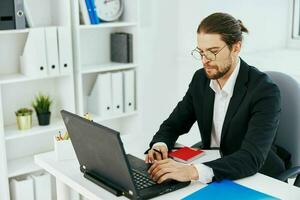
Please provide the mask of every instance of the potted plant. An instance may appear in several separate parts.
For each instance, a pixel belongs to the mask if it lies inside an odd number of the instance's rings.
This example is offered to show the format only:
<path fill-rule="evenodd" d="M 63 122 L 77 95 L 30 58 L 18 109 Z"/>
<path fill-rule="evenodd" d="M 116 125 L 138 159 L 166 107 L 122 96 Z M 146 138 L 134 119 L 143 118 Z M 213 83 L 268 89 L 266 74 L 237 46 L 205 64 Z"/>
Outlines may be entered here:
<path fill-rule="evenodd" d="M 30 129 L 32 126 L 32 109 L 26 108 L 21 108 L 19 109 L 15 112 L 17 121 L 17 126 L 19 130 L 23 130 Z"/>
<path fill-rule="evenodd" d="M 32 102 L 32 106 L 33 106 L 36 112 L 39 124 L 40 125 L 49 125 L 50 121 L 51 112 L 50 111 L 50 107 L 52 103 L 52 101 L 48 95 L 43 95 L 41 92 L 40 94 L 36 96 L 34 101 Z"/>

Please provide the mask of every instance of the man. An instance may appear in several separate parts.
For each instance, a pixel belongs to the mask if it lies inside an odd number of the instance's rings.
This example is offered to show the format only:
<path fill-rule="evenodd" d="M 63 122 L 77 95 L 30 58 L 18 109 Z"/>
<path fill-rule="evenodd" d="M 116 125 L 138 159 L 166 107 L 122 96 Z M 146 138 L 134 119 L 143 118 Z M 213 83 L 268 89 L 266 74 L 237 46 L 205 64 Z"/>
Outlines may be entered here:
<path fill-rule="evenodd" d="M 198 180 L 204 183 L 208 183 L 214 180 L 231 179 L 237 179 L 249 176 L 259 172 L 272 176 L 276 176 L 284 170 L 284 165 L 281 160 L 271 149 L 279 122 L 280 110 L 280 93 L 278 88 L 267 75 L 244 62 L 239 56 L 242 44 L 242 33 L 248 31 L 239 20 L 226 13 L 214 13 L 203 20 L 197 28 L 197 47 L 192 51 L 192 55 L 202 61 L 203 68 L 196 72 L 183 99 L 179 102 L 169 117 L 162 124 L 150 143 L 150 148 L 144 161 L 153 163 L 148 172 L 154 180 L 160 183 L 168 179 L 174 179 L 180 181 Z M 222 157 L 216 160 L 196 165 L 186 165 L 167 158 L 168 150 L 172 149 L 179 136 L 188 132 L 195 121 L 197 121 L 203 144 L 202 148 L 208 149 L 214 147 L 219 147 Z"/>

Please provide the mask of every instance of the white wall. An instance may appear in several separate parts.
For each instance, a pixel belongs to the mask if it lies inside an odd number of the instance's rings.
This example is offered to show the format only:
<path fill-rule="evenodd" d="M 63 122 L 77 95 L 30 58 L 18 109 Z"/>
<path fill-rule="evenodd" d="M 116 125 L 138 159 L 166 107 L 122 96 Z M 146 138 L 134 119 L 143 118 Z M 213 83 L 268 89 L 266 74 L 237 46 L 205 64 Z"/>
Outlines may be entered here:
<path fill-rule="evenodd" d="M 143 111 L 144 127 L 150 134 L 154 134 L 161 122 L 169 115 L 173 108 L 185 93 L 194 72 L 201 67 L 201 64 L 193 59 L 190 54 L 191 50 L 196 47 L 196 29 L 201 20 L 208 15 L 215 12 L 226 12 L 241 20 L 250 32 L 245 38 L 242 54 L 247 52 L 266 51 L 277 48 L 283 48 L 286 44 L 288 36 L 289 6 L 290 0 L 274 0 L 270 1 L 250 0 L 165 0 L 153 0 L 149 1 L 140 1 L 141 7 L 141 31 L 140 33 L 142 49 L 140 60 L 142 64 L 143 72 L 139 84 L 142 88 L 140 102 Z M 199 139 L 198 127 L 194 127 L 188 137 L 184 136 L 182 141 L 188 142 L 186 138 L 191 138 L 195 141 Z"/>

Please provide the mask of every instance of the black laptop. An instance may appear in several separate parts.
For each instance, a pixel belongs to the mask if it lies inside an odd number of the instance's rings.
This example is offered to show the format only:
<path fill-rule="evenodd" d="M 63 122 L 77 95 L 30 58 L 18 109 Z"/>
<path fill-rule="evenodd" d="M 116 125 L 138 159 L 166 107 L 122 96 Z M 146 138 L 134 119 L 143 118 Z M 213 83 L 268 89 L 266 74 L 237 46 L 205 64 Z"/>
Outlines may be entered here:
<path fill-rule="evenodd" d="M 190 184 L 190 182 L 178 182 L 173 180 L 160 184 L 158 184 L 150 178 L 147 172 L 149 165 L 142 160 L 132 155 L 126 154 L 120 137 L 120 133 L 116 131 L 84 118 L 69 112 L 62 110 L 61 113 L 66 127 L 69 134 L 77 157 L 80 164 L 80 169 L 84 176 L 86 178 L 109 191 L 118 196 L 123 195 L 131 199 L 146 199 L 167 193 L 184 187 Z"/>

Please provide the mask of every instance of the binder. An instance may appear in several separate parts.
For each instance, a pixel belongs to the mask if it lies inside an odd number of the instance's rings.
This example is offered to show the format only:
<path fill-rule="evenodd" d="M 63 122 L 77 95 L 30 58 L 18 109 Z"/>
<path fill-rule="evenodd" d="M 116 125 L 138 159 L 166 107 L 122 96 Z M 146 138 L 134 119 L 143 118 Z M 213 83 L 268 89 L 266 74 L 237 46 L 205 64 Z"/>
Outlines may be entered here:
<path fill-rule="evenodd" d="M 50 200 L 52 199 L 51 186 L 51 178 L 50 174 L 44 173 L 40 173 L 42 174 L 37 174 L 31 175 L 32 181 L 33 179 L 34 189 L 34 194 L 35 200 Z"/>
<path fill-rule="evenodd" d="M 124 104 L 124 112 L 127 113 L 133 112 L 135 109 L 135 74 L 134 70 L 128 70 L 123 72 L 123 78 L 124 96 L 124 100 L 123 98 Z"/>
<path fill-rule="evenodd" d="M 23 0 L 14 0 L 15 22 L 15 28 L 17 29 L 21 29 L 25 28 L 25 18 L 24 9 Z"/>
<path fill-rule="evenodd" d="M 25 45 L 23 52 L 23 53 L 20 57 L 20 61 L 21 71 L 24 75 L 32 77 L 43 77 L 47 76 L 47 68 L 45 42 L 45 35 L 44 28 L 32 28 L 34 29 L 30 29 Z"/>
<path fill-rule="evenodd" d="M 94 113 L 102 117 L 108 117 L 112 115 L 112 96 L 111 89 L 112 91 L 111 82 L 111 74 L 109 73 L 104 73 L 102 74 L 98 74 L 97 77 L 96 81 L 93 87 L 89 96 L 88 97 L 88 111 L 92 113 Z"/>
<path fill-rule="evenodd" d="M 86 5 L 89 17 L 91 24 L 95 24 L 93 13 L 93 9 L 91 3 L 91 1 L 89 0 L 85 0 Z"/>
<path fill-rule="evenodd" d="M 115 115 L 119 115 L 123 113 L 123 91 L 122 72 L 115 72 L 111 74 L 112 86 L 112 104 L 113 114 Z"/>
<path fill-rule="evenodd" d="M 98 18 L 95 2 L 95 0 L 90 0 L 92 12 L 94 23 L 95 24 L 99 24 L 100 23 L 99 16 Z"/>
<path fill-rule="evenodd" d="M 59 75 L 59 71 L 58 54 L 57 33 L 57 28 L 55 27 L 49 27 L 45 28 L 45 33 L 46 49 L 47 65 L 48 71 L 48 75 L 52 76 Z"/>
<path fill-rule="evenodd" d="M 66 28 L 68 27 L 59 27 L 57 28 L 58 38 L 59 60 L 60 74 L 71 74 L 72 72 L 72 64 L 73 66 L 72 59 L 72 50 L 71 35 L 69 29 Z"/>
<path fill-rule="evenodd" d="M 51 1 L 35 0 L 21 0 L 24 1 L 24 6 L 25 16 L 29 27 L 41 27 L 50 26 L 53 24 L 52 21 L 52 17 L 51 8 Z"/>
<path fill-rule="evenodd" d="M 30 200 L 34 200 L 34 193 L 33 180 L 29 177 L 25 177 L 27 178 L 20 178 L 12 179 L 10 183 L 11 190 L 11 194 L 12 200 L 25 200 L 23 199 Z"/>
<path fill-rule="evenodd" d="M 25 20 L 24 11 L 23 0 L 1 0 L 0 3 L 0 30 L 15 29 L 20 29 L 25 28 Z"/>
<path fill-rule="evenodd" d="M 80 10 L 82 23 L 86 25 L 90 25 L 91 24 L 91 20 L 90 20 L 88 11 L 87 6 L 85 0 L 79 0 Z"/>

